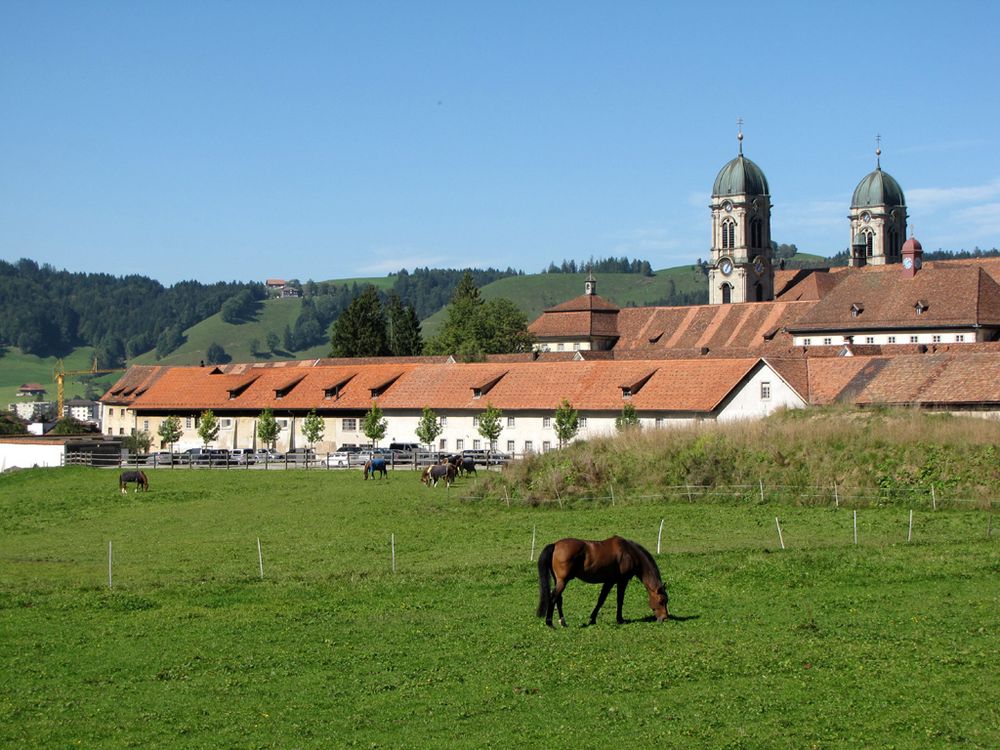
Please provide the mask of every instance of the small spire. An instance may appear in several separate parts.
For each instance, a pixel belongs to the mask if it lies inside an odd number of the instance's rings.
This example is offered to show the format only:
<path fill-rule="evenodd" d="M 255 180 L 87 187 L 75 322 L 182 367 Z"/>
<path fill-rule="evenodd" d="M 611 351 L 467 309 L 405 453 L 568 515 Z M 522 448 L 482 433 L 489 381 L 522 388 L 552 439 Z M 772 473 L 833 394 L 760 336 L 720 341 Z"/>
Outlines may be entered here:
<path fill-rule="evenodd" d="M 742 155 L 742 145 L 743 139 L 742 126 L 744 121 L 742 117 L 737 119 L 738 129 L 738 137 L 737 135 L 739 146 L 739 155 L 743 156 Z"/>
<path fill-rule="evenodd" d="M 877 169 L 880 169 L 880 160 L 881 150 L 880 146 L 881 140 L 881 135 L 877 133 L 875 138 L 876 144 L 876 152 Z"/>

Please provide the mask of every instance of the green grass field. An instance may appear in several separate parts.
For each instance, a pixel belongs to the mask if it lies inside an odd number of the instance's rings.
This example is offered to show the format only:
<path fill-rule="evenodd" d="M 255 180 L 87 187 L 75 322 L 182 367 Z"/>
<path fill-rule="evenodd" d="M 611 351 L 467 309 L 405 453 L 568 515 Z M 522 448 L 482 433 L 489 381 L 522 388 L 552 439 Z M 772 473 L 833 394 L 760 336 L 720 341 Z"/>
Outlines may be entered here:
<path fill-rule="evenodd" d="M 470 747 L 851 747 L 998 747 L 1000 557 L 984 511 L 918 512 L 912 542 L 905 543 L 907 516 L 900 508 L 867 508 L 859 514 L 859 545 L 853 545 L 851 510 L 792 506 L 626 503 L 536 507 L 463 499 L 475 479 L 447 490 L 423 488 L 411 472 L 393 472 L 387 482 L 362 482 L 358 471 L 151 471 L 151 492 L 119 496 L 114 471 L 79 469 L 21 471 L 0 475 L 0 747 Z M 655 550 L 660 519 L 665 519 L 660 566 L 671 594 L 671 622 L 652 623 L 641 585 L 630 584 L 621 627 L 609 602 L 595 627 L 583 628 L 598 588 L 574 581 L 564 595 L 569 628 L 549 630 L 535 616 L 538 572 L 529 558 L 534 529 L 538 545 L 568 535 L 599 538 L 618 532 Z M 113 542 L 113 589 L 108 587 L 108 541 Z M 774 518 L 780 517 L 787 550 L 779 550 Z M 391 572 L 390 536 L 394 534 L 397 571 Z M 261 542 L 264 578 L 258 568 L 257 538 Z"/>

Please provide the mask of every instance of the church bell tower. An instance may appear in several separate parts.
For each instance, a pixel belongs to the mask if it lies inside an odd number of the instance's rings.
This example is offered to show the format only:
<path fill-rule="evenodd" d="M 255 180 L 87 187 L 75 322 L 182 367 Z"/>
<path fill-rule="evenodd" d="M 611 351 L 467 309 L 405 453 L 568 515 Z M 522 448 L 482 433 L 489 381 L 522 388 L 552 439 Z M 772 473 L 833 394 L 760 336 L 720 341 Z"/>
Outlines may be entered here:
<path fill-rule="evenodd" d="M 761 169 L 753 162 L 743 156 L 742 146 L 743 136 L 741 128 L 738 134 L 739 150 L 738 156 L 726 164 L 718 174 L 713 187 L 711 207 L 712 226 L 711 266 L 709 272 L 709 300 L 711 304 L 723 304 L 772 300 L 774 296 L 774 273 L 771 244 L 770 221 L 771 206 L 768 183 Z"/>

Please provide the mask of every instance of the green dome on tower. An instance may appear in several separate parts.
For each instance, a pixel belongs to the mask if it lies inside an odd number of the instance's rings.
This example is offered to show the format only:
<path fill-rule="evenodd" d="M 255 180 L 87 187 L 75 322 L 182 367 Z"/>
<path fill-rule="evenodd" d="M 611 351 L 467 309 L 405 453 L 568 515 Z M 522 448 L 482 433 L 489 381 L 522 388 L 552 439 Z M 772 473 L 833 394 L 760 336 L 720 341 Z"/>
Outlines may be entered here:
<path fill-rule="evenodd" d="M 737 157 L 726 164 L 720 171 L 714 182 L 712 197 L 717 197 L 741 195 L 769 195 L 769 189 L 767 181 L 760 167 L 740 153 Z"/>
<path fill-rule="evenodd" d="M 860 208 L 878 206 L 905 206 L 905 200 L 903 192 L 897 181 L 887 173 L 878 168 L 863 178 L 855 189 L 852 199 L 851 208 Z"/>

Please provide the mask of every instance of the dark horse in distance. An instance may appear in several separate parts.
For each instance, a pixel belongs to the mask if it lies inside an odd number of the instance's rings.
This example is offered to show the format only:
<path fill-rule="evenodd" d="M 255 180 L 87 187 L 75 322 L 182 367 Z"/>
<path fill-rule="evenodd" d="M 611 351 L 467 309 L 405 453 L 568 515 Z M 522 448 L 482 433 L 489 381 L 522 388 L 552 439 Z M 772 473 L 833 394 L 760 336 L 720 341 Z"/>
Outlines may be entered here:
<path fill-rule="evenodd" d="M 562 605 L 562 594 L 568 582 L 576 578 L 588 583 L 603 583 L 597 603 L 590 617 L 590 625 L 594 623 L 612 587 L 617 585 L 617 623 L 623 623 L 622 608 L 626 587 L 631 578 L 638 578 L 648 590 L 649 603 L 658 623 L 668 619 L 668 596 L 657 565 L 651 554 L 636 542 L 615 536 L 602 541 L 590 541 L 571 538 L 562 539 L 545 547 L 538 560 L 539 582 L 539 602 L 537 615 L 545 618 L 547 625 L 551 627 L 554 607 L 558 608 L 560 625 L 566 626 Z M 551 578 L 555 578 L 555 588 L 551 587 Z"/>
<path fill-rule="evenodd" d="M 149 485 L 148 479 L 144 472 L 139 470 L 130 470 L 121 472 L 119 479 L 119 487 L 122 494 L 127 494 L 127 485 L 130 483 L 136 483 L 135 491 L 137 492 L 140 488 L 144 491 L 148 491 Z"/>
<path fill-rule="evenodd" d="M 380 473 L 383 479 L 388 477 L 386 462 L 384 458 L 372 458 L 367 460 L 363 469 L 364 479 L 367 480 L 371 476 L 374 480 L 376 473 Z"/>

